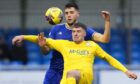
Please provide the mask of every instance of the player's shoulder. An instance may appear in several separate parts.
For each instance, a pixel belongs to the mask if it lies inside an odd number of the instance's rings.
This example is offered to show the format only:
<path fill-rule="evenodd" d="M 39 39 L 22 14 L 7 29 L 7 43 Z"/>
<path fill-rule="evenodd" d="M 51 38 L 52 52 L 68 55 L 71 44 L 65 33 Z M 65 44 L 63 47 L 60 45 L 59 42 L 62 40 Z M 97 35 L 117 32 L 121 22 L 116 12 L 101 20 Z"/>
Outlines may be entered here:
<path fill-rule="evenodd" d="M 65 27 L 65 23 L 61 23 L 61 24 L 54 25 L 51 29 L 51 31 L 57 31 L 61 30 Z"/>
<path fill-rule="evenodd" d="M 68 42 L 68 40 L 58 39 L 46 38 L 47 40 L 51 40 L 63 42 Z"/>
<path fill-rule="evenodd" d="M 97 46 L 98 44 L 96 42 L 89 40 L 87 42 L 86 40 L 86 44 L 93 46 Z"/>
<path fill-rule="evenodd" d="M 62 43 L 62 45 L 67 45 L 71 43 L 69 40 L 57 39 L 56 41 L 60 43 Z M 61 45 L 60 44 L 60 46 L 61 46 Z"/>
<path fill-rule="evenodd" d="M 89 33 L 92 32 L 96 32 L 93 27 L 89 26 L 87 26 L 87 31 L 85 32 Z"/>
<path fill-rule="evenodd" d="M 55 25 L 51 28 L 63 28 L 65 25 L 65 23 L 62 23 L 60 24 Z"/>
<path fill-rule="evenodd" d="M 70 43 L 72 41 L 66 40 L 61 40 L 66 43 Z"/>
<path fill-rule="evenodd" d="M 62 24 L 58 24 L 53 26 L 52 27 L 50 32 L 56 32 L 63 28 L 65 25 L 63 22 Z"/>
<path fill-rule="evenodd" d="M 89 28 L 93 29 L 93 27 L 91 26 L 87 26 L 88 29 L 91 29 Z"/>
<path fill-rule="evenodd" d="M 57 39 L 57 41 L 66 42 L 70 42 L 67 40 L 61 39 Z"/>
<path fill-rule="evenodd" d="M 90 29 L 94 30 L 94 27 L 92 26 L 87 26 L 87 30 L 91 30 Z"/>

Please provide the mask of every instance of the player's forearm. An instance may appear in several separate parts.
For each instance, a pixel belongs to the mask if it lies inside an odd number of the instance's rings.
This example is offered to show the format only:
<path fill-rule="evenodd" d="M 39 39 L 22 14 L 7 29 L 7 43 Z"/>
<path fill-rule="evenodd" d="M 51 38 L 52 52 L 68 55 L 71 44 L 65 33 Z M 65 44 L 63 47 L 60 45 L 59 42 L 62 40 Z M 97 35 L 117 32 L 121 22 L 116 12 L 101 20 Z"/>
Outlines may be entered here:
<path fill-rule="evenodd" d="M 48 54 L 50 50 L 51 49 L 47 46 L 43 46 L 42 48 L 41 46 L 41 50 L 43 54 Z"/>
<path fill-rule="evenodd" d="M 105 21 L 105 26 L 104 35 L 103 33 L 102 39 L 104 43 L 108 43 L 110 40 L 110 19 L 109 21 Z"/>
<path fill-rule="evenodd" d="M 104 59 L 111 65 L 115 68 L 124 72 L 128 71 L 127 70 L 121 63 L 111 56 L 104 51 L 101 47 L 97 45 L 95 48 L 96 48 L 96 55 L 103 59 Z"/>
<path fill-rule="evenodd" d="M 29 42 L 37 43 L 38 41 L 38 36 L 32 35 L 23 35 L 24 40 L 31 41 Z"/>
<path fill-rule="evenodd" d="M 106 20 L 105 23 L 105 29 L 103 34 L 95 32 L 97 33 L 93 34 L 93 37 L 94 41 L 105 43 L 108 43 L 110 40 L 110 21 Z"/>
<path fill-rule="evenodd" d="M 128 71 L 127 70 L 127 68 L 125 67 L 118 61 L 114 58 L 109 55 L 106 55 L 104 59 L 111 65 L 115 68 L 124 72 Z"/>

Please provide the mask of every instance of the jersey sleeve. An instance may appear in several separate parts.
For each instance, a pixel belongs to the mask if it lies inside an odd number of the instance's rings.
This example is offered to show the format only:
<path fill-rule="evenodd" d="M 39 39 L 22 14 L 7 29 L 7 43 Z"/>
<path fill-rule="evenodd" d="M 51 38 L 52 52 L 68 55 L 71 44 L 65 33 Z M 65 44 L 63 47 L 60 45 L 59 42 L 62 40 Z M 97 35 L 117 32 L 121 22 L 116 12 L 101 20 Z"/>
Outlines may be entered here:
<path fill-rule="evenodd" d="M 51 29 L 49 34 L 49 38 L 55 39 L 56 29 L 57 31 L 57 26 L 53 26 Z"/>
<path fill-rule="evenodd" d="M 61 47 L 63 47 L 62 42 L 63 44 L 63 40 L 54 40 L 50 38 L 46 38 L 46 43 L 49 47 L 58 51 L 59 51 L 60 53 L 63 48 Z"/>
<path fill-rule="evenodd" d="M 94 30 L 90 27 L 88 27 L 86 33 L 85 41 L 86 40 L 92 40 L 93 38 L 92 37 L 96 31 Z"/>
<path fill-rule="evenodd" d="M 98 56 L 103 59 L 104 59 L 111 65 L 115 68 L 124 72 L 128 71 L 127 70 L 121 63 L 114 58 L 108 54 L 98 45 L 96 47 L 96 56 Z"/>
<path fill-rule="evenodd" d="M 38 39 L 37 40 L 38 36 L 32 35 L 23 35 L 24 40 L 26 40 L 30 42 L 37 43 Z"/>

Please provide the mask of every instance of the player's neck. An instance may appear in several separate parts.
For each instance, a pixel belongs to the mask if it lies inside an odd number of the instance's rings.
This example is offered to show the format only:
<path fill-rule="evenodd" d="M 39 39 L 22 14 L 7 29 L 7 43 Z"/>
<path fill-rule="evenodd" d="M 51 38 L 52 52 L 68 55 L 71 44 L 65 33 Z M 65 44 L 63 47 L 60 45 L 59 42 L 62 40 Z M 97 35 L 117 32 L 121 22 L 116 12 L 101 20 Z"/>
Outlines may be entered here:
<path fill-rule="evenodd" d="M 80 40 L 82 41 L 73 41 L 77 44 L 80 44 L 84 42 L 84 40 Z"/>
<path fill-rule="evenodd" d="M 65 26 L 66 24 L 66 28 L 72 30 L 74 24 L 78 22 L 79 21 L 75 21 L 75 23 L 71 24 L 66 23 Z"/>
<path fill-rule="evenodd" d="M 75 23 L 71 24 L 66 23 L 66 28 L 72 30 L 73 26 Z"/>
<path fill-rule="evenodd" d="M 70 25 L 67 23 L 65 24 L 67 29 L 72 30 L 72 25 Z"/>

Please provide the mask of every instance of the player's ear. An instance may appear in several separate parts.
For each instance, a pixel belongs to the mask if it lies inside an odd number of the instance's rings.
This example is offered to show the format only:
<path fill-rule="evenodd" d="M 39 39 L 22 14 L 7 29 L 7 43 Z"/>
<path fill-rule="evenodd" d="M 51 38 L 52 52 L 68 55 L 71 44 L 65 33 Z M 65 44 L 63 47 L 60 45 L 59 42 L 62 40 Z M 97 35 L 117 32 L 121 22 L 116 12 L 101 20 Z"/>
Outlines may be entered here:
<path fill-rule="evenodd" d="M 80 13 L 77 9 L 77 14 L 78 12 L 77 16 L 79 19 Z"/>
<path fill-rule="evenodd" d="M 86 31 L 84 31 L 84 38 L 86 35 Z"/>

